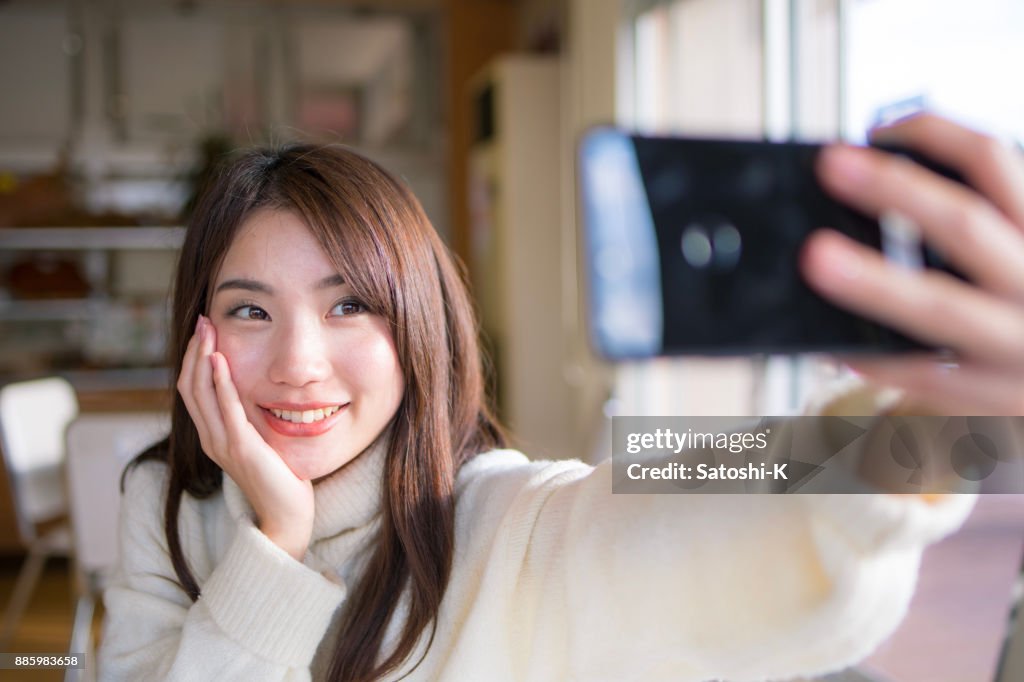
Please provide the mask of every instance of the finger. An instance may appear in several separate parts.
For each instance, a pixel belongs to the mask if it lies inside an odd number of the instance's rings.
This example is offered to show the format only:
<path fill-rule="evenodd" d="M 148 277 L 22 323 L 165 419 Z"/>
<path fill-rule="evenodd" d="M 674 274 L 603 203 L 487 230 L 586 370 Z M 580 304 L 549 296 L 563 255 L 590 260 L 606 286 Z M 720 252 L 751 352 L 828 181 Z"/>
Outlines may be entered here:
<path fill-rule="evenodd" d="M 839 305 L 901 331 L 923 342 L 952 349 L 962 356 L 1024 367 L 1024 313 L 1015 305 L 987 295 L 947 274 L 935 270 L 915 271 L 891 265 L 875 250 L 830 230 L 822 230 L 812 235 L 805 246 L 801 266 L 808 283 L 826 297 Z"/>
<path fill-rule="evenodd" d="M 207 427 L 210 449 L 206 454 L 213 456 L 224 452 L 227 445 L 227 437 L 216 396 L 209 357 L 215 349 L 215 332 L 212 325 L 207 318 L 201 318 L 200 339 L 197 356 L 192 376 L 193 386 L 192 394 Z"/>
<path fill-rule="evenodd" d="M 246 428 L 250 425 L 231 377 L 227 360 L 220 352 L 214 352 L 211 356 L 211 365 L 219 408 L 228 436 L 237 442 L 244 436 Z"/>
<path fill-rule="evenodd" d="M 829 147 L 821 153 L 819 169 L 823 183 L 836 197 L 873 216 L 895 209 L 918 225 L 925 236 L 952 263 L 979 285 L 1001 295 L 1024 301 L 1024 279 L 1019 275 L 1024 264 L 1024 232 L 1009 224 L 1003 215 L 990 204 L 965 186 L 937 175 L 906 159 L 874 150 L 849 147 Z"/>
<path fill-rule="evenodd" d="M 959 170 L 976 189 L 986 196 L 1020 229 L 1024 231 L 1024 157 L 1016 150 L 996 139 L 932 114 L 921 114 L 892 125 L 876 129 L 870 134 L 873 142 L 893 143 L 911 148 L 938 162 Z"/>
<path fill-rule="evenodd" d="M 179 393 L 199 433 L 202 440 L 206 432 L 205 422 L 193 395 L 193 378 L 200 340 L 199 329 L 199 322 L 197 321 L 196 331 L 190 339 L 183 358 L 181 371 L 176 386 Z"/>
<path fill-rule="evenodd" d="M 196 331 L 189 340 L 183 357 L 181 369 L 176 386 L 179 392 L 183 394 L 189 391 L 194 370 L 195 358 L 199 341 L 199 328 L 197 323 Z"/>
<path fill-rule="evenodd" d="M 849 366 L 870 380 L 903 389 L 912 402 L 923 405 L 942 414 L 963 416 L 970 415 L 1015 416 L 1024 415 L 1024 372 L 1015 373 L 975 364 L 955 366 L 922 358 L 893 358 L 870 360 L 848 360 Z"/>

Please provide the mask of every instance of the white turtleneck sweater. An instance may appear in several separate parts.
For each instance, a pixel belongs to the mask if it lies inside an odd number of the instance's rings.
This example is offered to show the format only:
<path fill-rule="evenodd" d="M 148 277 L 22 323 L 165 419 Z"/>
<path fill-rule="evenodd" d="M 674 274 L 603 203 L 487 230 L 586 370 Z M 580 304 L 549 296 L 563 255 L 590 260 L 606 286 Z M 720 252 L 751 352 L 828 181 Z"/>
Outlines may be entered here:
<path fill-rule="evenodd" d="M 839 669 L 866 656 L 901 620 L 913 590 L 922 548 L 959 526 L 973 498 L 953 495 L 931 506 L 915 498 L 877 495 L 612 495 L 610 461 L 594 468 L 577 461 L 532 462 L 516 451 L 500 450 L 481 454 L 461 468 L 457 483 L 455 556 L 450 581 L 439 613 L 434 643 L 408 680 L 489 681 L 781 679 Z M 253 525 L 251 510 L 237 486 L 226 477 L 222 492 L 204 501 L 184 495 L 180 515 L 182 546 L 203 595 L 193 604 L 178 585 L 163 532 L 164 464 L 144 462 L 128 475 L 122 507 L 120 567 L 105 597 L 107 613 L 100 656 L 101 680 L 321 680 L 330 660 L 338 620 L 378 524 L 383 448 L 377 445 L 315 487 L 316 513 L 312 542 L 302 564 L 275 546 Z M 402 670 L 388 679 L 400 678 L 423 653 L 428 631 Z M 385 644 L 393 644 L 403 613 L 390 626 Z"/>

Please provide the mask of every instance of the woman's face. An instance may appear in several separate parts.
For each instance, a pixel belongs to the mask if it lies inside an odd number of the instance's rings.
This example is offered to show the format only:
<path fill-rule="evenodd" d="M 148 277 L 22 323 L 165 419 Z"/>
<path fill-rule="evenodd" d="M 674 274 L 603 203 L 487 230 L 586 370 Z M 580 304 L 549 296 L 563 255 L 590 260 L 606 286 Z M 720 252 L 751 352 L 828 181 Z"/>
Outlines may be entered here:
<path fill-rule="evenodd" d="M 244 222 L 227 253 L 213 285 L 209 316 L 217 332 L 217 348 L 226 358 L 242 404 L 249 421 L 299 478 L 311 480 L 330 474 L 357 456 L 383 431 L 398 409 L 404 390 L 404 382 L 389 325 L 382 317 L 369 313 L 345 283 L 302 220 L 292 212 L 264 208 Z"/>

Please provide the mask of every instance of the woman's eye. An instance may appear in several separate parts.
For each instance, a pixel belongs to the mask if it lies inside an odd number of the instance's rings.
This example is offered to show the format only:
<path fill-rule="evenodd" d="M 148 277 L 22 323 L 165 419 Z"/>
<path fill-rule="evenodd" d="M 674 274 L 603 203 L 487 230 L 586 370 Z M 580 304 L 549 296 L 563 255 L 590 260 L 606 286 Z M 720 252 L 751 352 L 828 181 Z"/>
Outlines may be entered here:
<path fill-rule="evenodd" d="M 235 317 L 245 320 L 257 320 L 262 321 L 270 319 L 268 313 L 260 307 L 253 305 L 242 305 L 232 310 L 230 314 Z"/>
<path fill-rule="evenodd" d="M 347 299 L 337 303 L 332 309 L 330 314 L 337 316 L 343 316 L 356 314 L 366 312 L 366 307 L 360 302 L 353 299 Z"/>

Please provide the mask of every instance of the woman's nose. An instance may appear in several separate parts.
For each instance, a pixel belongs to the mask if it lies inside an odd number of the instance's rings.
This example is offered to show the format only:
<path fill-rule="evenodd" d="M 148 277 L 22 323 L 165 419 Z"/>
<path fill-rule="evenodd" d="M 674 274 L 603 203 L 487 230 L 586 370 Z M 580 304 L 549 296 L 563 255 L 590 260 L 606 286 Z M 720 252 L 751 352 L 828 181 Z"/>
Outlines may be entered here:
<path fill-rule="evenodd" d="M 269 373 L 270 380 L 276 383 L 299 387 L 312 383 L 323 381 L 329 376 L 330 364 L 327 352 L 326 340 L 317 322 L 307 322 L 279 326 L 274 338 Z"/>

